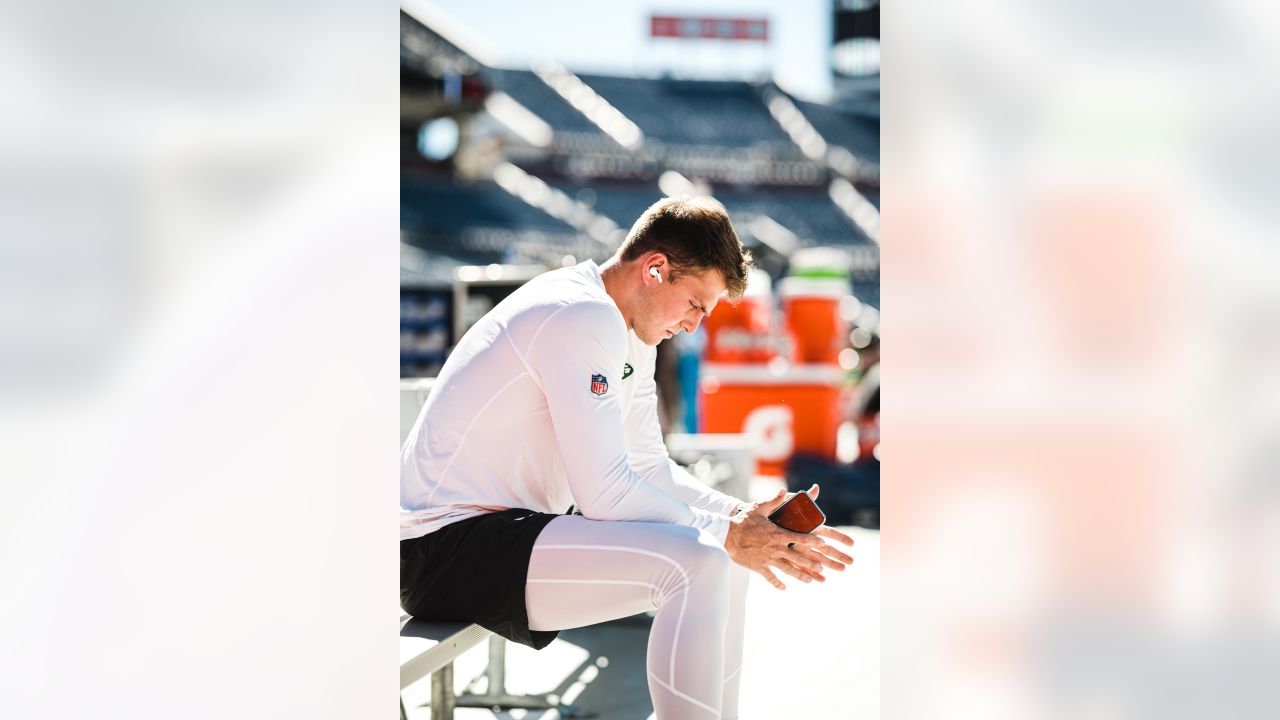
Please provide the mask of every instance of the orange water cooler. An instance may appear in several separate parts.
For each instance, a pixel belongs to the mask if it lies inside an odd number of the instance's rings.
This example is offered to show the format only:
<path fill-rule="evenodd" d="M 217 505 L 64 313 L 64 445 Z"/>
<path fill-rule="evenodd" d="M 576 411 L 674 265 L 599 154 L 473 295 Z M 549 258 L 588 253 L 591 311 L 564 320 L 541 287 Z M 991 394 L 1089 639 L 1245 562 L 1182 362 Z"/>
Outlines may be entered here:
<path fill-rule="evenodd" d="M 742 298 L 736 301 L 722 300 L 701 326 L 707 337 L 707 343 L 702 358 L 704 362 L 734 364 L 769 362 L 779 355 L 778 340 L 774 331 L 774 307 L 770 277 L 758 269 L 751 272 L 747 289 Z"/>
<path fill-rule="evenodd" d="M 840 311 L 841 299 L 851 295 L 849 280 L 838 278 L 786 277 L 779 284 L 779 293 L 786 324 L 786 329 L 796 362 L 839 365 L 839 354 L 849 346 L 849 324 Z"/>
<path fill-rule="evenodd" d="M 754 441 L 758 473 L 782 477 L 787 462 L 796 451 L 835 460 L 837 433 L 844 418 L 842 410 L 845 370 L 839 364 L 840 351 L 847 347 L 848 329 L 838 310 L 840 298 L 848 293 L 848 283 L 830 279 L 786 278 L 779 285 L 785 322 L 774 322 L 774 307 L 767 276 L 753 275 L 746 296 L 737 304 L 722 302 L 707 320 L 708 343 L 700 373 L 701 431 L 711 433 L 747 433 Z"/>
<path fill-rule="evenodd" d="M 844 419 L 841 410 L 844 372 L 840 367 L 827 364 L 793 365 L 777 361 L 769 364 L 727 364 L 707 363 L 703 365 L 700 388 L 703 411 L 703 431 L 713 433 L 745 433 L 753 438 L 758 474 L 782 476 L 787 462 L 795 451 L 835 459 L 837 432 Z"/>

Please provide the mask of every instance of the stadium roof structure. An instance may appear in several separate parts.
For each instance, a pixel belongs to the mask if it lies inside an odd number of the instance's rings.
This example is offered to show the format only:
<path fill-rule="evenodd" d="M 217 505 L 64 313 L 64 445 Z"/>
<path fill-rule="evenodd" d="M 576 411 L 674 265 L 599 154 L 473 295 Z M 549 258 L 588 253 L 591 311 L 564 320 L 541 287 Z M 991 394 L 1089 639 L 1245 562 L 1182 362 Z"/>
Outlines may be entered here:
<path fill-rule="evenodd" d="M 469 53 L 414 16 L 401 9 L 400 16 L 400 55 L 402 69 L 406 67 L 437 77 L 447 73 L 453 73 L 465 75 L 477 72 L 484 65 Z"/>
<path fill-rule="evenodd" d="M 441 117 L 471 114 L 481 109 L 483 100 L 489 91 L 480 75 L 482 64 L 431 29 L 402 10 L 400 17 L 400 112 L 402 128 L 411 128 Z"/>

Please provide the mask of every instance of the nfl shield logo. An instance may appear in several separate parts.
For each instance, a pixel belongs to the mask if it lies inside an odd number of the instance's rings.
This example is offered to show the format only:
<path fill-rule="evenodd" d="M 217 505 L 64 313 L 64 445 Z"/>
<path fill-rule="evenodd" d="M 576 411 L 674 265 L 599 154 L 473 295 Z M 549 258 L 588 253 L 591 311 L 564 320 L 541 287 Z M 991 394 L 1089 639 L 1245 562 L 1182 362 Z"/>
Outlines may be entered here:
<path fill-rule="evenodd" d="M 605 394 L 608 388 L 607 380 L 604 375 L 596 374 L 591 375 L 591 392 L 597 395 L 601 395 Z"/>

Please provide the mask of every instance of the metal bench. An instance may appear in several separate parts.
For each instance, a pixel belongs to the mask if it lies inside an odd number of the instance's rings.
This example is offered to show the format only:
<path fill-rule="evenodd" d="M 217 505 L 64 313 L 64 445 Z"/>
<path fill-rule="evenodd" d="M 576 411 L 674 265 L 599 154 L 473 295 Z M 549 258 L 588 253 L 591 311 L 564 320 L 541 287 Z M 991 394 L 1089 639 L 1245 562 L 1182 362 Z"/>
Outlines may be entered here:
<path fill-rule="evenodd" d="M 432 678 L 431 702 L 432 720 L 452 720 L 456 700 L 453 689 L 453 660 L 492 635 L 490 631 L 478 625 L 461 623 L 436 623 L 413 619 L 404 614 L 401 619 L 400 637 L 405 638 L 419 638 L 435 642 L 434 644 L 406 659 L 402 659 L 400 667 L 400 687 L 401 691 L 429 674 Z M 402 698 L 400 705 L 401 720 L 408 720 Z"/>
<path fill-rule="evenodd" d="M 452 720 L 455 707 L 555 709 L 566 719 L 581 716 L 581 712 L 571 705 L 562 704 L 558 695 L 551 693 L 543 695 L 515 695 L 506 691 L 505 683 L 506 640 L 477 625 L 461 623 L 433 623 L 402 616 L 401 637 L 431 640 L 436 644 L 401 661 L 401 691 L 428 675 L 432 675 L 431 707 L 433 720 Z M 488 663 L 483 677 L 487 680 L 486 692 L 481 694 L 471 693 L 471 687 L 459 697 L 454 695 L 453 660 L 467 650 L 476 646 L 486 637 L 489 641 Z M 401 720 L 408 720 L 402 698 L 401 703 Z"/>

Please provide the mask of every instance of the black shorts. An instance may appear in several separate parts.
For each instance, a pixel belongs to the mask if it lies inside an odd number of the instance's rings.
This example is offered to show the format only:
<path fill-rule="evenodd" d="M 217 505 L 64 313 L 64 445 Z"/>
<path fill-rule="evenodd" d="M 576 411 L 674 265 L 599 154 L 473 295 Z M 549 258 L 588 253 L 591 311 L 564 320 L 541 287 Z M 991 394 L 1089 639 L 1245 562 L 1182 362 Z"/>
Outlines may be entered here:
<path fill-rule="evenodd" d="M 558 515 L 519 509 L 511 509 L 460 520 L 419 538 L 400 541 L 400 598 L 402 608 L 414 617 L 430 621 L 475 623 L 511 641 L 538 649 L 552 643 L 558 632 L 529 630 L 525 596 L 528 567 L 533 545 L 543 528 Z"/>

